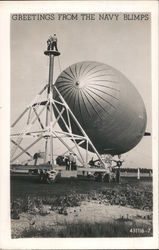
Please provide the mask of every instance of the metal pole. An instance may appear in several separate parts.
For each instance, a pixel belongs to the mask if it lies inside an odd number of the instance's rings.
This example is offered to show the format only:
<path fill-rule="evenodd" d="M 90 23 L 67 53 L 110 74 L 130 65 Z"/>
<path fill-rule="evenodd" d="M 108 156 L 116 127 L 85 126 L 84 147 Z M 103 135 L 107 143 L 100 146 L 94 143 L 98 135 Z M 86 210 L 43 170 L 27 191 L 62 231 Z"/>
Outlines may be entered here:
<path fill-rule="evenodd" d="M 86 139 L 86 163 L 88 163 L 88 139 Z"/>
<path fill-rule="evenodd" d="M 54 55 L 50 53 L 49 56 L 49 75 L 47 91 L 47 100 L 49 100 L 48 104 L 46 106 L 46 124 L 45 122 L 46 127 L 48 126 L 49 118 L 50 118 L 50 129 L 51 131 L 52 121 L 53 120 L 51 107 L 52 105 L 52 89 L 51 87 L 53 83 L 53 73 L 54 59 Z M 50 163 L 53 164 L 53 140 L 52 133 L 50 130 L 50 154 L 51 156 Z M 46 137 L 45 146 L 45 152 L 44 163 L 46 163 L 47 159 L 48 144 L 48 140 Z M 48 108 L 50 108 L 50 117 L 48 115 Z"/>
<path fill-rule="evenodd" d="M 49 64 L 49 75 L 48 90 L 48 94 L 50 94 L 50 90 L 52 90 L 51 86 L 53 83 L 53 74 L 54 60 L 54 55 L 52 54 L 49 55 L 49 61 L 50 59 Z"/>
<path fill-rule="evenodd" d="M 46 163 L 47 159 L 47 150 L 48 138 L 46 138 L 45 143 L 45 152 L 44 163 Z M 46 109 L 46 123 L 45 124 L 47 128 L 48 125 L 48 105 L 49 105 L 47 102 Z M 47 100 L 48 98 L 48 92 L 47 94 Z"/>
<path fill-rule="evenodd" d="M 30 108 L 27 121 L 27 126 L 29 124 L 30 120 L 31 113 L 32 109 L 32 107 L 30 107 Z"/>
<path fill-rule="evenodd" d="M 52 129 L 53 121 L 52 106 L 53 90 L 52 86 L 53 82 L 53 75 L 54 59 L 54 55 L 52 54 L 50 54 L 49 59 L 50 59 L 49 66 L 49 79 L 48 92 L 50 103 L 50 155 L 51 157 L 50 162 L 52 166 L 53 169 L 53 167 L 53 140 Z"/>

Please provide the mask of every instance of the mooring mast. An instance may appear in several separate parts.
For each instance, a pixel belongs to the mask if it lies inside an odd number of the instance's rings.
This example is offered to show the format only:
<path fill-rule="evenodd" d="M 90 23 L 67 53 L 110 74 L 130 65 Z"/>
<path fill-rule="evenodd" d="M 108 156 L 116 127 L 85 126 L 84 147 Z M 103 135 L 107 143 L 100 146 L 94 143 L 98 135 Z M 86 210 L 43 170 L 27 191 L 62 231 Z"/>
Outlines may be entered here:
<path fill-rule="evenodd" d="M 43 53 L 49 57 L 49 73 L 48 82 L 35 98 L 28 106 L 12 125 L 11 127 L 14 128 L 16 124 L 20 121 L 23 116 L 27 114 L 27 120 L 26 125 L 21 132 L 11 133 L 11 142 L 14 144 L 12 149 L 11 156 L 11 164 L 14 164 L 15 161 L 24 154 L 31 160 L 35 159 L 33 155 L 28 151 L 36 144 L 41 140 L 45 140 L 44 164 L 50 162 L 53 169 L 54 163 L 53 154 L 54 150 L 53 139 L 56 138 L 64 145 L 67 150 L 66 152 L 70 152 L 75 153 L 75 149 L 77 152 L 77 159 L 85 168 L 88 164 L 89 156 L 89 147 L 91 147 L 94 152 L 101 163 L 101 165 L 104 169 L 104 163 L 101 157 L 93 144 L 76 118 L 59 91 L 56 87 L 53 82 L 54 64 L 54 58 L 60 55 L 60 53 L 57 49 L 57 37 L 50 37 L 47 42 L 47 50 Z M 20 145 L 23 139 L 29 137 L 36 138 L 36 140 L 26 147 Z M 65 126 L 65 131 L 55 129 L 55 126 L 60 118 L 63 123 L 64 128 Z M 71 121 L 75 123 L 81 133 L 77 134 L 73 133 Z M 80 145 L 85 144 L 85 151 L 86 153 L 84 157 L 80 150 Z M 48 140 L 50 140 L 50 160 L 47 159 L 48 151 Z M 41 129 L 37 129 L 31 130 L 36 122 L 39 124 Z M 74 143 L 72 147 L 69 146 L 65 139 L 68 138 Z M 42 120 L 41 115 L 44 111 L 46 109 L 45 121 Z M 53 95 L 54 91 L 59 98 L 55 100 Z M 42 95 L 46 90 L 46 97 L 42 99 Z M 17 149 L 21 150 L 15 157 L 15 154 Z M 54 111 L 56 111 L 57 115 L 55 118 Z M 16 140 L 13 138 L 17 138 Z"/>
<path fill-rule="evenodd" d="M 53 107 L 52 107 L 53 89 L 53 79 L 54 61 L 54 57 L 60 55 L 60 52 L 58 51 L 59 50 L 54 50 L 53 43 L 55 44 L 56 49 L 57 49 L 57 40 L 55 37 L 55 42 L 52 41 L 53 38 L 52 37 L 46 42 L 48 43 L 48 47 L 46 51 L 43 53 L 47 56 L 49 56 L 49 76 L 48 81 L 47 94 L 47 98 L 49 101 L 48 105 L 47 103 L 46 116 L 46 128 L 48 125 L 48 106 L 50 106 L 50 123 L 54 122 L 53 121 L 53 115 L 51 111 Z M 51 132 L 50 137 L 50 151 L 51 157 L 50 162 L 52 166 L 53 163 L 53 136 Z M 45 148 L 45 157 L 44 162 L 46 162 L 47 158 L 47 139 L 46 137 Z"/>

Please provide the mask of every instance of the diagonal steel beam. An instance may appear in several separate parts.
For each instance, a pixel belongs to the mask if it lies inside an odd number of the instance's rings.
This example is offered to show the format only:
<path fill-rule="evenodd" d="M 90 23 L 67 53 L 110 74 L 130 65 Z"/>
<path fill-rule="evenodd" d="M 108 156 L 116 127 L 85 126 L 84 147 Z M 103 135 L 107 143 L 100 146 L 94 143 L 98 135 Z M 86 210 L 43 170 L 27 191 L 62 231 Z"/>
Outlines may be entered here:
<path fill-rule="evenodd" d="M 17 144 L 14 140 L 11 140 L 12 143 L 16 145 L 16 146 L 30 157 L 32 158 L 33 157 L 30 153 L 26 151 L 19 145 L 18 146 L 18 142 Z"/>
<path fill-rule="evenodd" d="M 11 164 L 12 163 L 22 155 L 25 154 L 23 153 L 29 149 L 44 137 L 42 136 L 41 136 L 37 139 L 31 144 L 26 148 L 25 147 L 24 151 L 19 154 L 11 160 Z"/>
<path fill-rule="evenodd" d="M 63 113 L 65 110 L 65 108 L 62 108 L 62 110 L 56 119 L 52 126 L 53 129 L 54 127 L 58 121 L 61 117 Z"/>
<path fill-rule="evenodd" d="M 70 132 L 70 130 L 66 122 L 62 116 L 61 117 L 61 118 L 68 132 Z M 51 104 L 53 104 L 55 108 L 58 113 L 59 115 L 60 113 L 60 112 L 58 108 L 54 102 Z"/>
<path fill-rule="evenodd" d="M 79 146 L 85 142 L 85 140 L 83 140 L 77 143 Z M 64 155 L 69 152 L 68 150 L 64 152 L 63 155 Z M 75 146 L 71 147 L 71 151 L 72 150 L 77 146 L 73 145 Z"/>
<path fill-rule="evenodd" d="M 16 120 L 11 126 L 12 127 L 14 127 L 18 122 L 24 115 L 28 110 L 30 108 L 31 104 L 30 105 L 28 105 L 28 106 Z M 42 90 L 38 93 L 36 97 L 40 96 L 44 91 L 47 87 L 48 85 L 47 83 Z M 30 102 L 32 103 L 34 101 Z"/>
<path fill-rule="evenodd" d="M 38 120 L 40 125 L 43 130 L 44 128 L 44 127 L 37 112 L 34 106 L 33 109 L 37 117 L 37 121 Z"/>
<path fill-rule="evenodd" d="M 11 126 L 12 127 L 14 127 L 18 122 L 25 114 L 28 110 L 30 108 L 28 107 L 27 107 L 16 120 Z"/>

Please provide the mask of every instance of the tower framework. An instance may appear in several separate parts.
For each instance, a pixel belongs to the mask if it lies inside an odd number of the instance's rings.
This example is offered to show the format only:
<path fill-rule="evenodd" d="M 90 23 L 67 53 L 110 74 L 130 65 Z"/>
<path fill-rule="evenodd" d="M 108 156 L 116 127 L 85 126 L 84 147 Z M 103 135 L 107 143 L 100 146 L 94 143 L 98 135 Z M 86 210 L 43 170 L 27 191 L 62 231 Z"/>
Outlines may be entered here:
<path fill-rule="evenodd" d="M 14 164 L 21 156 L 25 154 L 29 160 L 34 159 L 34 155 L 30 151 L 31 148 L 38 143 L 44 143 L 44 151 L 43 158 L 45 163 L 49 162 L 53 169 L 54 163 L 54 151 L 56 146 L 54 143 L 54 139 L 58 139 L 65 147 L 67 152 L 71 152 L 75 154 L 76 150 L 77 159 L 82 166 L 88 166 L 89 154 L 89 149 L 90 147 L 97 157 L 102 168 L 105 165 L 100 155 L 84 130 L 69 107 L 57 88 L 54 84 L 53 80 L 54 66 L 54 58 L 59 56 L 60 52 L 56 50 L 47 50 L 43 53 L 49 57 L 49 75 L 48 82 L 38 94 L 35 98 L 27 107 L 11 126 L 14 129 L 20 121 L 25 115 L 26 119 L 26 123 L 24 127 L 20 132 L 16 133 L 11 133 L 11 141 L 12 145 L 11 156 L 11 164 Z M 26 146 L 22 146 L 22 141 L 26 138 L 31 138 L 35 139 L 32 143 Z M 65 132 L 55 127 L 60 119 L 65 128 Z M 72 130 L 72 120 L 78 128 L 80 134 L 74 134 Z M 85 145 L 85 154 L 81 153 L 80 145 Z M 40 129 L 33 129 L 35 123 L 39 123 Z M 71 140 L 74 146 L 69 146 L 67 139 Z M 41 120 L 42 115 L 46 116 L 45 117 L 45 122 Z M 54 91 L 59 98 L 54 99 Z M 45 94 L 45 98 L 41 98 L 43 94 Z M 54 112 L 56 112 L 56 118 Z"/>

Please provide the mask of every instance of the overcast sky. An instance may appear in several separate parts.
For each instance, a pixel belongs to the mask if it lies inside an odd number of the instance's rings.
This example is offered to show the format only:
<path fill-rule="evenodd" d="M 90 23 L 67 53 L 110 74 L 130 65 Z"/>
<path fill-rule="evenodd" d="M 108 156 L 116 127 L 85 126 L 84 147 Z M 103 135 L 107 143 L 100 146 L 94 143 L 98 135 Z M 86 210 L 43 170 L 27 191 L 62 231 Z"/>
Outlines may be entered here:
<path fill-rule="evenodd" d="M 122 15 L 119 16 L 118 21 L 116 19 L 99 21 L 96 14 L 96 20 L 88 21 L 82 21 L 80 17 L 78 20 L 57 20 L 57 14 L 55 16 L 56 20 L 48 21 L 11 21 L 11 121 L 13 122 L 35 96 L 48 80 L 48 59 L 43 53 L 46 48 L 46 42 L 50 34 L 56 33 L 58 37 L 58 47 L 61 53 L 60 59 L 61 69 L 63 70 L 70 65 L 77 62 L 91 60 L 105 63 L 115 68 L 123 73 L 134 85 L 139 92 L 143 99 L 146 107 L 147 115 L 147 127 L 146 131 L 151 132 L 151 50 L 151 31 L 150 20 L 136 21 L 123 20 Z M 128 167 L 142 167 L 151 168 L 151 137 L 144 137 L 140 143 L 135 148 L 122 156 L 125 160 L 124 166 Z M 55 57 L 55 64 L 54 79 L 56 79 L 60 72 L 59 62 Z"/>

